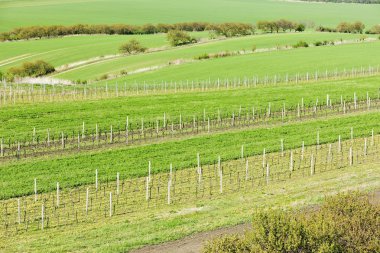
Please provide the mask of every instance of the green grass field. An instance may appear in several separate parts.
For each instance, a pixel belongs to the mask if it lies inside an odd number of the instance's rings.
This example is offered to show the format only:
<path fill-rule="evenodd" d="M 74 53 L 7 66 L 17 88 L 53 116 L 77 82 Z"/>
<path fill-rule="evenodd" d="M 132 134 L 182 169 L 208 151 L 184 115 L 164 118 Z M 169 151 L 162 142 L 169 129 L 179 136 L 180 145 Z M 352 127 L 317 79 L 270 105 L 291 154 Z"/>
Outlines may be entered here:
<path fill-rule="evenodd" d="M 206 53 L 215 53 L 229 51 L 234 52 L 242 50 L 246 50 L 251 51 L 254 44 L 259 49 L 273 48 L 279 46 L 291 46 L 302 40 L 312 44 L 313 42 L 326 40 L 331 41 L 359 39 L 363 35 L 324 33 L 293 33 L 291 34 L 279 34 L 259 35 L 230 39 L 219 41 L 210 41 L 209 43 L 199 44 L 146 54 L 124 57 L 97 63 L 70 70 L 66 72 L 55 74 L 52 76 L 64 79 L 76 80 L 76 78 L 93 80 L 100 77 L 103 74 L 118 74 L 123 70 L 128 72 L 137 70 L 143 68 L 165 65 L 176 60 L 183 61 L 191 61 L 196 57 Z M 245 57 L 235 57 L 235 66 L 237 61 L 240 64 L 246 64 L 246 58 L 258 57 L 257 61 L 261 61 L 264 56 L 270 62 L 282 56 L 285 52 L 270 52 L 257 55 L 250 55 Z M 251 74 L 267 74 L 265 69 L 261 71 L 253 70 Z M 134 79 L 141 80 L 144 78 L 139 78 L 132 75 L 126 79 Z M 331 65 L 339 67 L 339 62 L 332 62 Z M 343 54 L 344 52 L 338 51 L 332 54 Z M 362 61 L 366 62 L 368 58 L 364 56 Z M 268 57 L 266 56 L 272 54 L 277 56 Z M 240 73 L 231 73 L 231 75 L 236 75 Z M 264 62 L 263 65 L 268 65 L 268 62 Z M 163 71 L 167 70 L 167 67 L 162 70 Z M 353 57 L 358 56 L 354 53 Z M 368 60 L 368 64 L 372 63 Z M 150 76 L 150 72 L 146 74 Z M 371 50 L 369 47 L 367 50 Z"/>
<path fill-rule="evenodd" d="M 216 22 L 239 21 L 254 23 L 259 20 L 285 18 L 297 21 L 314 21 L 316 25 L 329 25 L 333 26 L 342 21 L 353 21 L 360 20 L 369 26 L 378 23 L 377 17 L 380 10 L 380 5 L 302 3 L 296 2 L 261 0 L 241 0 L 237 1 L 231 0 L 211 0 L 203 1 L 197 0 L 189 2 L 166 0 L 158 2 L 153 0 L 134 1 L 130 0 L 82 0 L 78 1 L 68 0 L 59 1 L 33 0 L 19 0 L 15 1 L 3 0 L 0 3 L 1 30 L 6 31 L 16 27 L 34 25 L 70 24 L 83 23 L 101 24 L 106 23 L 128 23 L 133 24 L 156 23 L 168 23 L 192 21 L 205 21 Z M 90 4 L 92 11 L 87 11 Z"/>
<path fill-rule="evenodd" d="M 350 70 L 351 68 L 372 65 L 377 66 L 380 59 L 380 42 L 373 42 L 362 44 L 351 44 L 336 46 L 305 48 L 280 51 L 267 52 L 249 55 L 244 55 L 215 59 L 193 62 L 175 66 L 171 66 L 161 69 L 149 72 L 131 75 L 113 80 L 120 82 L 128 81 L 129 83 L 138 82 L 161 82 L 162 80 L 171 81 L 201 80 L 230 78 L 259 76 L 263 77 L 267 75 L 271 76 L 302 73 L 319 71 L 321 73 L 327 71 L 342 71 L 346 69 Z M 102 72 L 103 66 L 98 68 L 94 65 L 93 73 Z"/>

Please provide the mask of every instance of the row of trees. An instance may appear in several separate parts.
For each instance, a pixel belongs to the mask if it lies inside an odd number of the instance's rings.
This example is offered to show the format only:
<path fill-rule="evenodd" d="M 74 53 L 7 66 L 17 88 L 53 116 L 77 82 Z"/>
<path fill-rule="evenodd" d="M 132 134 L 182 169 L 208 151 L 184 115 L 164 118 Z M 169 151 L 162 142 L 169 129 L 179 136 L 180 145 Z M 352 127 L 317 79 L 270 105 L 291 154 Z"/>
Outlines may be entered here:
<path fill-rule="evenodd" d="M 346 22 L 342 22 L 338 24 L 336 28 L 333 28 L 320 26 L 315 30 L 322 32 L 332 32 L 351 33 L 363 33 L 365 28 L 365 26 L 362 22 L 358 21 L 357 21 L 353 23 Z"/>
<path fill-rule="evenodd" d="M 151 24 L 146 24 L 141 26 L 122 24 L 106 25 L 102 25 L 80 24 L 69 26 L 56 25 L 50 26 L 36 26 L 17 28 L 9 32 L 0 33 L 0 41 L 13 40 L 29 39 L 33 38 L 56 37 L 68 35 L 89 34 L 106 34 L 110 35 L 117 34 L 123 35 L 140 34 L 145 34 L 166 33 L 171 30 L 188 31 L 197 31 L 214 30 L 214 29 L 223 33 L 224 30 L 238 29 L 247 29 L 252 27 L 252 24 L 233 23 L 219 24 L 215 24 L 204 22 L 184 22 L 186 23 L 166 24 L 159 24 L 155 25 Z"/>
<path fill-rule="evenodd" d="M 106 34 L 110 35 L 117 34 L 123 35 L 140 34 L 145 34 L 166 33 L 173 30 L 180 31 L 212 31 L 219 35 L 222 35 L 227 37 L 248 35 L 254 33 L 256 28 L 254 24 L 234 22 L 215 24 L 217 23 L 199 22 L 182 22 L 184 23 L 166 24 L 159 24 L 155 25 L 151 24 L 147 24 L 139 26 L 123 24 L 105 25 L 80 24 L 69 26 L 56 25 L 48 26 L 36 26 L 16 28 L 9 32 L 0 33 L 0 41 L 16 40 L 38 38 L 49 38 L 69 35 L 90 34 Z M 266 32 L 294 30 L 297 31 L 303 31 L 306 27 L 302 24 L 282 19 L 277 21 L 261 21 L 256 24 L 258 28 Z"/>
<path fill-rule="evenodd" d="M 263 31 L 272 33 L 275 32 L 284 31 L 282 32 L 290 31 L 303 32 L 305 29 L 305 25 L 301 23 L 293 22 L 288 20 L 282 19 L 275 21 L 259 21 L 257 24 L 257 28 Z"/>

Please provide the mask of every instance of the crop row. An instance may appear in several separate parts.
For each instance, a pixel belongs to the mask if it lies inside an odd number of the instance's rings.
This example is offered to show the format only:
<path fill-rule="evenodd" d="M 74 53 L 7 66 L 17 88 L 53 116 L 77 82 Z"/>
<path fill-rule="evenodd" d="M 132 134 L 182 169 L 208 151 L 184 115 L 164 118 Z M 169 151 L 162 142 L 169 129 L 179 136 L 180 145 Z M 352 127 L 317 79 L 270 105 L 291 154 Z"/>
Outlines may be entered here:
<path fill-rule="evenodd" d="M 121 128 L 111 126 L 107 129 L 100 129 L 96 123 L 95 129 L 85 129 L 85 123 L 83 122 L 81 131 L 74 131 L 70 134 L 62 131 L 60 135 L 52 135 L 48 129 L 45 136 L 37 135 L 35 129 L 29 139 L 19 140 L 14 140 L 3 138 L 0 141 L 0 158 L 20 158 L 24 157 L 45 155 L 49 153 L 62 152 L 66 150 L 85 150 L 99 148 L 106 145 L 123 143 L 127 145 L 132 145 L 142 143 L 150 143 L 176 137 L 221 131 L 231 129 L 248 128 L 257 127 L 265 125 L 307 120 L 311 118 L 321 118 L 333 115 L 337 115 L 365 111 L 375 110 L 380 108 L 380 100 L 377 99 L 373 100 L 367 95 L 367 99 L 359 102 L 355 94 L 353 101 L 342 100 L 334 105 L 327 94 L 325 105 L 317 103 L 311 106 L 305 105 L 303 101 L 295 107 L 286 107 L 285 102 L 280 111 L 273 111 L 270 102 L 264 110 L 255 110 L 255 107 L 249 108 L 244 108 L 240 107 L 238 111 L 230 114 L 221 113 L 219 109 L 216 114 L 208 114 L 204 111 L 203 117 L 198 115 L 192 117 L 188 117 L 181 115 L 177 118 L 166 119 L 166 113 L 161 120 L 144 122 L 144 120 L 136 124 L 131 124 L 127 117 L 125 126 Z M 7 144 L 3 141 L 7 139 Z"/>
<path fill-rule="evenodd" d="M 377 76 L 380 72 L 380 67 L 379 66 L 368 66 L 368 68 L 353 68 L 349 70 L 338 71 L 338 70 L 331 71 L 308 73 L 292 75 L 279 75 L 259 77 L 259 76 L 229 79 L 205 80 L 189 80 L 177 82 L 177 81 L 154 83 L 145 82 L 141 83 L 116 83 L 108 85 L 108 82 L 101 86 L 91 85 L 63 85 L 58 84 L 46 85 L 32 84 L 28 85 L 7 83 L 3 80 L 3 84 L 0 90 L 0 106 L 28 103 L 48 102 L 52 102 L 72 100 L 82 100 L 99 99 L 139 95 L 170 94 L 180 92 L 188 92 L 211 91 L 224 90 L 262 86 L 285 84 L 294 84 L 350 78 Z"/>

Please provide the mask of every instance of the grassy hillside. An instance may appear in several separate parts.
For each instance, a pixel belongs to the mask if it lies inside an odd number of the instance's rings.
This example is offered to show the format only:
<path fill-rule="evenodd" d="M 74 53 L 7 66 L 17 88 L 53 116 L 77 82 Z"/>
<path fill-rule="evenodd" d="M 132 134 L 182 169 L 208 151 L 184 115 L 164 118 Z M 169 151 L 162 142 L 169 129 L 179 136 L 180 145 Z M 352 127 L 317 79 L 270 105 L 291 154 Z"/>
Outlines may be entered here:
<path fill-rule="evenodd" d="M 335 25 L 342 21 L 354 21 L 359 20 L 368 25 L 378 24 L 379 5 L 343 4 L 328 4 L 282 1 L 260 0 L 203 0 L 185 1 L 165 0 L 160 1 L 150 0 L 143 0 L 139 1 L 127 0 L 82 0 L 78 1 L 68 0 L 59 1 L 55 0 L 50 1 L 42 0 L 1 0 L 0 5 L 0 15 L 1 31 L 6 31 L 16 27 L 31 25 L 43 25 L 89 23 L 97 24 L 102 23 L 128 23 L 132 24 L 155 23 L 169 23 L 185 21 L 207 21 L 220 22 L 235 21 L 254 22 L 264 19 L 274 19 L 285 18 L 297 21 L 307 20 L 314 21 L 316 25 Z"/>
<path fill-rule="evenodd" d="M 277 34 L 259 35 L 236 38 L 219 41 L 211 41 L 207 43 L 175 48 L 168 50 L 157 52 L 125 57 L 109 60 L 70 70 L 65 72 L 52 75 L 59 78 L 75 80 L 78 78 L 83 79 L 94 79 L 98 78 L 103 74 L 111 73 L 112 74 L 118 74 L 123 70 L 128 72 L 143 68 L 164 65 L 177 60 L 182 61 L 191 61 L 196 57 L 206 53 L 215 53 L 227 51 L 251 50 L 255 45 L 257 49 L 270 48 L 281 46 L 290 46 L 295 44 L 301 40 L 311 43 L 318 41 L 331 40 L 335 41 L 342 40 L 352 40 L 359 39 L 362 35 L 321 33 L 293 33 L 291 34 Z M 264 54 L 262 57 L 268 56 L 268 54 Z M 238 61 L 243 58 L 238 58 Z M 272 62 L 272 59 L 267 60 Z M 256 74 L 252 72 L 251 74 Z"/>
<path fill-rule="evenodd" d="M 358 67 L 371 65 L 378 66 L 380 59 L 380 42 L 371 42 L 373 43 L 352 44 L 333 46 L 306 48 L 259 53 L 193 62 L 175 66 L 174 65 L 154 71 L 127 76 L 116 80 L 120 82 L 126 81 L 131 82 L 137 81 L 142 82 L 147 81 L 151 82 L 172 81 L 201 80 L 230 78 L 260 76 L 270 76 L 302 73 L 319 71 L 322 74 L 325 70 L 334 71 L 343 71 L 344 68 L 349 69 L 353 67 Z M 91 68 L 92 75 L 105 69 L 103 65 L 93 65 Z M 90 76 L 85 72 L 81 72 L 85 76 Z"/>

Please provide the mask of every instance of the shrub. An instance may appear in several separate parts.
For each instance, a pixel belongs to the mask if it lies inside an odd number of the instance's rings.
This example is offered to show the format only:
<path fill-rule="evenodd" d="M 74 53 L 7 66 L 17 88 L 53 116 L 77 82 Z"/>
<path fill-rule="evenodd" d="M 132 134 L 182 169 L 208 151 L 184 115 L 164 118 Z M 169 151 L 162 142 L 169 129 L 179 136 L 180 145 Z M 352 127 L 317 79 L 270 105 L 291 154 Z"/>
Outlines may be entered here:
<path fill-rule="evenodd" d="M 172 30 L 167 33 L 167 37 L 169 41 L 172 46 L 177 46 L 189 44 L 197 42 L 196 41 L 196 39 L 192 38 L 188 33 L 178 30 Z"/>
<path fill-rule="evenodd" d="M 145 52 L 148 49 L 144 47 L 140 44 L 140 42 L 134 39 L 133 39 L 128 42 L 120 46 L 119 51 L 124 54 L 133 54 Z"/>
<path fill-rule="evenodd" d="M 253 45 L 252 48 L 252 52 L 255 52 L 257 48 L 256 45 Z"/>
<path fill-rule="evenodd" d="M 348 33 L 362 33 L 365 27 L 365 26 L 362 22 L 358 21 L 357 21 L 354 23 L 342 22 L 339 24 L 338 25 L 336 29 L 337 32 Z"/>
<path fill-rule="evenodd" d="M 21 67 L 15 67 L 11 68 L 8 70 L 9 76 L 16 77 L 37 77 L 45 75 L 51 73 L 55 71 L 54 67 L 50 64 L 46 62 L 41 60 L 38 60 L 34 62 L 27 62 L 23 63 Z"/>
<path fill-rule="evenodd" d="M 210 57 L 210 55 L 206 53 L 203 54 L 196 57 L 194 58 L 197 60 L 209 59 Z"/>
<path fill-rule="evenodd" d="M 328 197 L 325 202 L 321 207 L 305 211 L 298 211 L 288 212 L 276 210 L 261 212 L 254 214 L 252 225 L 252 231 L 248 231 L 244 236 L 230 235 L 219 238 L 207 243 L 203 250 L 205 253 L 224 252 L 379 252 L 380 246 L 378 239 L 380 236 L 380 230 L 378 229 L 380 225 L 380 204 L 371 204 L 368 196 L 363 196 L 356 193 L 342 194 L 332 197 Z"/>
<path fill-rule="evenodd" d="M 303 24 L 297 24 L 296 28 L 295 26 L 295 31 L 297 32 L 301 32 L 305 31 L 305 25 Z"/>
<path fill-rule="evenodd" d="M 375 25 L 369 30 L 365 32 L 368 34 L 380 34 L 380 24 L 376 25 Z"/>
<path fill-rule="evenodd" d="M 99 79 L 100 80 L 104 80 L 108 79 L 108 74 L 104 74 L 100 76 Z"/>
<path fill-rule="evenodd" d="M 293 45 L 293 48 L 308 47 L 309 46 L 307 42 L 303 41 L 299 41 L 297 44 Z"/>
<path fill-rule="evenodd" d="M 321 46 L 324 44 L 320 41 L 318 41 L 313 44 L 316 46 Z"/>

